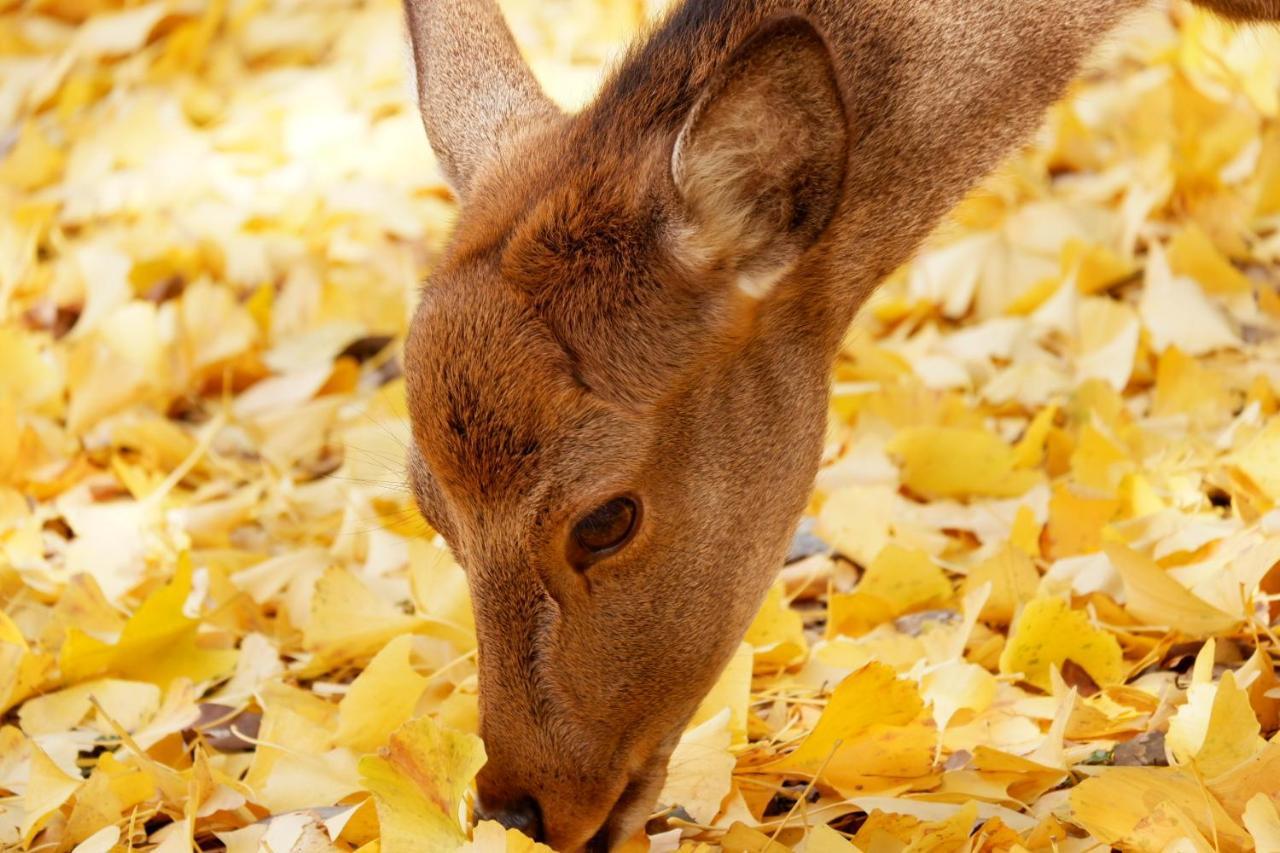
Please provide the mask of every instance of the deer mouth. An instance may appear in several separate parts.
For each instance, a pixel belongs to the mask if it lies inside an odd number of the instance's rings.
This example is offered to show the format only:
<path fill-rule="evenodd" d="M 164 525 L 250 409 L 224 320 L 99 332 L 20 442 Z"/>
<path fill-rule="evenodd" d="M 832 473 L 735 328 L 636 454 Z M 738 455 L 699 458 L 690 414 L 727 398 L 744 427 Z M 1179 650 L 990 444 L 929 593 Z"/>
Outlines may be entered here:
<path fill-rule="evenodd" d="M 608 853 L 609 847 L 609 822 L 606 822 L 587 843 L 585 849 L 585 853 Z"/>
<path fill-rule="evenodd" d="M 665 751 L 658 751 L 646 765 L 631 775 L 626 786 L 613 804 L 603 824 L 589 840 L 584 849 L 586 853 L 607 853 L 611 848 L 622 845 L 645 824 L 653 809 L 665 772 L 668 755 Z"/>

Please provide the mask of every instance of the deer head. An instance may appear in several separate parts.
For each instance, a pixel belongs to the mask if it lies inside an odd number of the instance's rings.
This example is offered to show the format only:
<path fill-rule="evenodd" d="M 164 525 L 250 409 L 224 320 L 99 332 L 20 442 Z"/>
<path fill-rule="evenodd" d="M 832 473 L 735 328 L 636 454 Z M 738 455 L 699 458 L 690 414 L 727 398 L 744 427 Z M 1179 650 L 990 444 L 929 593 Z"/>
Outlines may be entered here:
<path fill-rule="evenodd" d="M 430 277 L 406 342 L 405 365 L 413 432 L 409 479 L 426 520 L 444 536 L 469 574 L 479 642 L 480 722 L 490 760 L 478 776 L 479 811 L 568 851 L 617 843 L 642 825 L 660 787 L 675 740 L 740 640 L 782 560 L 815 474 L 825 423 L 828 371 L 846 324 L 875 281 L 906 258 L 948 207 L 1028 132 L 1075 72 L 1081 57 L 1135 0 L 933 0 L 898 3 L 796 0 L 804 18 L 771 0 L 689 0 L 627 56 L 586 111 L 564 116 L 538 90 L 492 0 L 406 0 L 423 117 L 433 149 L 462 203 L 452 242 Z M 1215 0 L 1215 5 L 1240 14 L 1280 14 L 1278 0 Z"/>
<path fill-rule="evenodd" d="M 486 2 L 409 4 L 423 112 L 433 149 L 462 202 L 452 246 L 434 271 L 412 325 L 405 356 L 414 437 L 410 480 L 427 521 L 445 536 L 469 574 L 479 641 L 481 727 L 490 759 L 479 777 L 480 810 L 569 850 L 617 841 L 641 825 L 664 779 L 666 760 L 682 728 L 740 640 L 780 563 L 812 482 L 825 422 L 825 366 L 835 339 L 813 332 L 811 294 L 822 269 L 809 258 L 837 206 L 846 160 L 846 121 L 827 46 L 810 25 L 798 18 L 775 19 L 747 37 L 701 86 L 678 121 L 646 127 L 608 116 L 607 107 L 565 118 L 537 90 L 494 6 Z"/>

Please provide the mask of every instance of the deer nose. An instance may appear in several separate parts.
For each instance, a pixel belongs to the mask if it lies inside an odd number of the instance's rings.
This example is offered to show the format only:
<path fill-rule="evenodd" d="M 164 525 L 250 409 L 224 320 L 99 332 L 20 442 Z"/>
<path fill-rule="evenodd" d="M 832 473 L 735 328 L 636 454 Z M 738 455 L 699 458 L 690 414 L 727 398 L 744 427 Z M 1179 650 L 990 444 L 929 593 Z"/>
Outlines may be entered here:
<path fill-rule="evenodd" d="M 544 841 L 544 830 L 541 810 L 536 800 L 530 795 L 505 804 L 492 804 L 485 802 L 477 802 L 476 813 L 479 820 L 493 820 L 499 822 L 504 828 L 517 830 L 536 841 Z"/>

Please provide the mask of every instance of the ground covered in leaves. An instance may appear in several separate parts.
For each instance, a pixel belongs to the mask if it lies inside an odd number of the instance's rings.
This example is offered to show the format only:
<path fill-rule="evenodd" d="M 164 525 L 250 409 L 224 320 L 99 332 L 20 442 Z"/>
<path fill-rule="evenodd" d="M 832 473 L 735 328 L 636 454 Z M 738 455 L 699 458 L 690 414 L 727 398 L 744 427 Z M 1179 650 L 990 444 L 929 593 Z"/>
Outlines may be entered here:
<path fill-rule="evenodd" d="M 0 847 L 88 853 L 128 850 L 529 850 L 493 823 L 469 830 L 466 785 L 484 758 L 476 730 L 474 642 L 463 573 L 413 511 L 400 475 L 406 426 L 397 350 L 418 285 L 444 240 L 453 214 L 407 92 L 398 7 L 392 0 L 163 0 L 125 6 L 101 0 L 0 0 Z M 1144 14 L 1099 56 L 1036 142 L 961 207 L 915 264 L 896 273 L 857 322 L 835 374 L 827 456 L 798 549 L 740 650 L 679 747 L 652 831 L 652 850 L 965 851 L 1119 848 L 1138 851 L 1280 850 L 1280 684 L 1274 676 L 1280 593 L 1280 32 L 1233 29 L 1180 5 Z M 588 96 L 602 60 L 647 14 L 639 0 L 512 0 L 505 6 L 540 75 L 566 104 Z"/>

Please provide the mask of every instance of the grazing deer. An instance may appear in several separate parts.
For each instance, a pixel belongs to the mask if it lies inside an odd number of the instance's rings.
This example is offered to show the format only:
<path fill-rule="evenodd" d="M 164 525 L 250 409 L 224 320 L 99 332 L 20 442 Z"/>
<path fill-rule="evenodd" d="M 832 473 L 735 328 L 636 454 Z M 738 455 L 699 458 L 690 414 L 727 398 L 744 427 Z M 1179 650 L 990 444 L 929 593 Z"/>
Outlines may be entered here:
<path fill-rule="evenodd" d="M 686 0 L 632 48 L 583 112 L 566 116 L 541 93 L 492 0 L 405 0 L 423 121 L 439 161 L 462 204 L 455 232 L 412 321 L 404 357 L 413 431 L 410 480 L 423 514 L 449 543 L 470 576 L 478 636 L 481 728 L 490 759 L 478 778 L 478 811 L 565 850 L 608 849 L 641 827 L 662 784 L 667 759 L 686 722 L 739 643 L 782 560 L 816 474 L 827 411 L 829 371 L 847 324 L 878 281 L 908 258 L 948 209 L 1036 126 L 1075 73 L 1083 56 L 1138 0 Z M 1280 18 L 1280 0 L 1213 0 L 1206 4 L 1235 18 Z"/>

